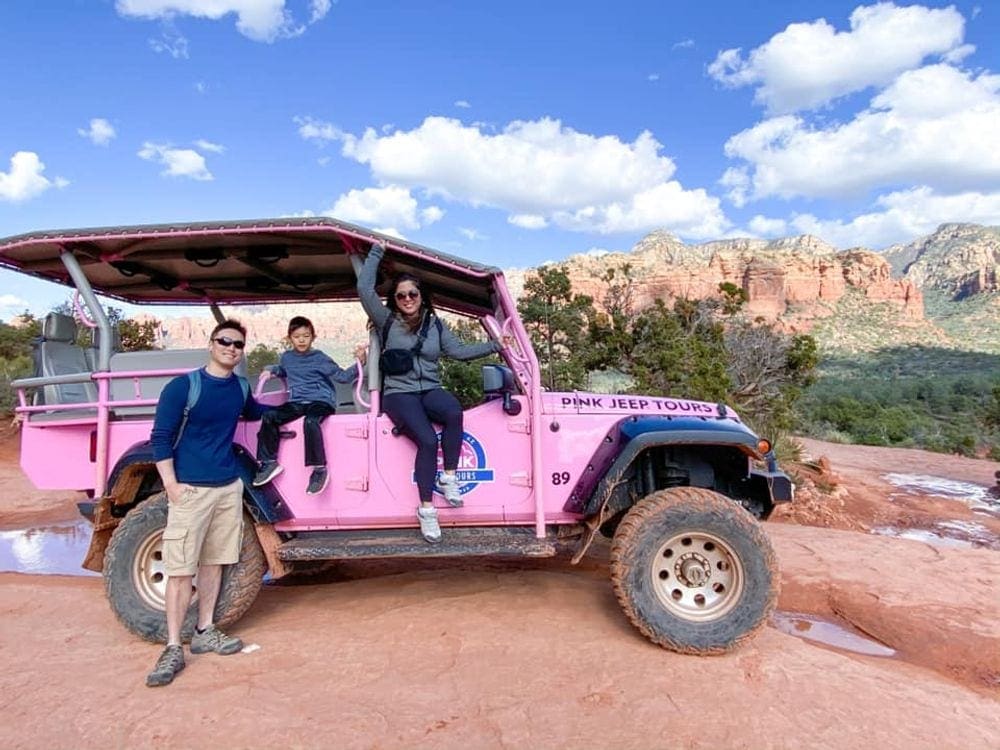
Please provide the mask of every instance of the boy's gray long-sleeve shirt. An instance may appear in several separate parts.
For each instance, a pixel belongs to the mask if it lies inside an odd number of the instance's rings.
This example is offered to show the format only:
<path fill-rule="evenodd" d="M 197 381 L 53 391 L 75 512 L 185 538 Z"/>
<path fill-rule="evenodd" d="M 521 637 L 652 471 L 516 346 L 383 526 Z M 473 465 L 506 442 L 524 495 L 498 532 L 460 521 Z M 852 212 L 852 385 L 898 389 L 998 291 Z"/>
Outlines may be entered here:
<path fill-rule="evenodd" d="M 438 326 L 432 320 L 425 340 L 419 355 L 414 358 L 414 367 L 410 372 L 396 376 L 385 374 L 384 379 L 384 393 L 403 392 L 419 392 L 441 387 L 438 362 L 442 355 L 460 360 L 469 360 L 499 352 L 501 348 L 498 342 L 490 341 L 466 344 L 460 341 L 443 321 L 439 332 Z M 385 249 L 376 244 L 371 248 L 358 279 L 358 290 L 362 306 L 375 325 L 377 333 L 381 336 L 384 324 L 393 314 L 382 302 L 375 290 L 377 271 Z M 410 350 L 415 346 L 419 337 L 397 316 L 390 326 L 385 345 L 387 349 L 396 348 Z"/>
<path fill-rule="evenodd" d="M 353 365 L 344 370 L 325 353 L 316 349 L 311 349 L 301 354 L 291 350 L 283 352 L 278 364 L 269 368 L 274 375 L 286 378 L 289 391 L 289 401 L 302 402 L 325 402 L 335 406 L 337 402 L 336 395 L 331 381 L 344 384 L 354 382 L 358 376 L 358 369 Z"/>

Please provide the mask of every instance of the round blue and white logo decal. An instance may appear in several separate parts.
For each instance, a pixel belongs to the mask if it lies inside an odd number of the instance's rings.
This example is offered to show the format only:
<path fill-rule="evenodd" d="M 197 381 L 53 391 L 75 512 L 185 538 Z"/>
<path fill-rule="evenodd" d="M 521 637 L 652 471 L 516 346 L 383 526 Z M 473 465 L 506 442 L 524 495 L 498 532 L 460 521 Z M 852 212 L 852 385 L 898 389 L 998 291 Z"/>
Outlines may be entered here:
<path fill-rule="evenodd" d="M 494 470 L 488 467 L 486 452 L 481 442 L 468 432 L 464 432 L 456 472 L 460 493 L 464 495 L 472 491 L 480 484 L 494 481 Z M 437 465 L 439 476 L 444 467 L 443 457 L 440 447 L 441 433 L 438 433 L 439 448 L 437 459 Z M 441 493 L 435 488 L 437 495 Z"/>

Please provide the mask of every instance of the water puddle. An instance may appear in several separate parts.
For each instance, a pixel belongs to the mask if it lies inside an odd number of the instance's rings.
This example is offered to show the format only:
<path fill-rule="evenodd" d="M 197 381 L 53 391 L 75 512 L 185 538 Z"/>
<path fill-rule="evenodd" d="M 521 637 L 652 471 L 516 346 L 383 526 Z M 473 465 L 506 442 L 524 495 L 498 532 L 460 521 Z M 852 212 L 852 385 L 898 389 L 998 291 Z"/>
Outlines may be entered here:
<path fill-rule="evenodd" d="M 885 480 L 897 487 L 907 495 L 928 495 L 962 502 L 974 511 L 1000 516 L 1000 501 L 990 489 L 977 484 L 927 475 L 890 473 L 882 476 Z"/>
<path fill-rule="evenodd" d="M 935 522 L 932 528 L 902 528 L 889 526 L 872 528 L 870 533 L 924 542 L 945 547 L 968 549 L 985 549 L 1000 550 L 1000 537 L 981 524 L 969 521 L 950 520 Z"/>
<path fill-rule="evenodd" d="M 80 567 L 89 546 L 91 537 L 91 524 L 82 518 L 77 522 L 26 529 L 0 530 L 0 572 L 14 572 L 34 574 L 53 574 L 83 576 L 99 575 Z"/>
<path fill-rule="evenodd" d="M 843 651 L 878 657 L 893 657 L 896 651 L 878 642 L 853 631 L 844 625 L 811 614 L 777 611 L 771 615 L 770 624 L 780 632 Z"/>

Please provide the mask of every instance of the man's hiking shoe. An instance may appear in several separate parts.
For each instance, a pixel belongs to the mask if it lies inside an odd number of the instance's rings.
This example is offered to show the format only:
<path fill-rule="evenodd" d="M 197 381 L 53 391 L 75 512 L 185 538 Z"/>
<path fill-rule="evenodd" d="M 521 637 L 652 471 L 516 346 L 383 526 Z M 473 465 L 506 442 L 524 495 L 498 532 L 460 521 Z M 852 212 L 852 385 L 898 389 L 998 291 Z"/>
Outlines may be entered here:
<path fill-rule="evenodd" d="M 431 507 L 426 507 L 420 506 L 417 510 L 421 533 L 426 542 L 433 544 L 439 543 L 442 537 L 441 530 L 438 520 L 437 508 Z"/>
<path fill-rule="evenodd" d="M 437 480 L 437 488 L 443 495 L 448 504 L 453 507 L 462 507 L 464 504 L 460 491 L 457 478 L 454 474 L 446 474 L 442 473 Z"/>
<path fill-rule="evenodd" d="M 283 467 L 276 461 L 266 461 L 262 463 L 258 472 L 255 476 L 252 483 L 254 487 L 265 485 L 283 471 Z"/>
<path fill-rule="evenodd" d="M 185 668 L 185 663 L 182 646 L 176 645 L 168 645 L 160 655 L 152 672 L 149 673 L 146 679 L 146 685 L 150 687 L 163 686 L 171 683 L 176 675 Z"/>
<path fill-rule="evenodd" d="M 316 467 L 313 471 L 306 492 L 310 495 L 316 495 L 322 492 L 327 486 L 329 479 L 329 475 L 326 467 Z"/>
<path fill-rule="evenodd" d="M 234 654 L 242 649 L 243 643 L 239 638 L 228 636 L 214 626 L 210 625 L 202 632 L 195 631 L 190 644 L 190 649 L 193 654 L 198 654 L 212 652 L 222 655 Z"/>

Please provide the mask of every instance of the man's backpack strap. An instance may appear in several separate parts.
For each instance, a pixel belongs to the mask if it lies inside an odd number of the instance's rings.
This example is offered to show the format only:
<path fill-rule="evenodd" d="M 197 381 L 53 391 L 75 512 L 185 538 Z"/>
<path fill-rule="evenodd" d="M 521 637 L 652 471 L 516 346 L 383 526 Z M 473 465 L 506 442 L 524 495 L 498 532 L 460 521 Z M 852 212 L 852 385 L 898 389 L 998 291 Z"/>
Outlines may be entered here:
<path fill-rule="evenodd" d="M 182 418 L 173 447 L 176 449 L 180 441 L 188 420 L 190 412 L 200 398 L 202 381 L 199 368 L 191 371 L 187 373 L 188 383 L 188 393 L 186 403 L 182 413 Z M 249 396 L 250 390 L 249 381 L 245 378 L 236 374 L 243 396 L 244 407 Z"/>

